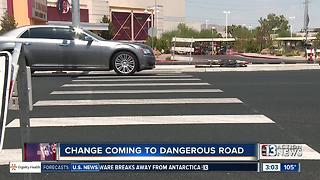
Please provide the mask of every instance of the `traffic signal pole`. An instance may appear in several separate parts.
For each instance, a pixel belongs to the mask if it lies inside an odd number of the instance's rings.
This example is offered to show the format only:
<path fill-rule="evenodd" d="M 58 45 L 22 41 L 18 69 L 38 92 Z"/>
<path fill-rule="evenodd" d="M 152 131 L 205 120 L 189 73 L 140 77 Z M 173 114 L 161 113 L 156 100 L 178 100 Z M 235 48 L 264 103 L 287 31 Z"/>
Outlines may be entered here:
<path fill-rule="evenodd" d="M 72 26 L 74 27 L 78 27 L 79 29 L 80 25 L 80 5 L 79 0 L 72 0 Z"/>

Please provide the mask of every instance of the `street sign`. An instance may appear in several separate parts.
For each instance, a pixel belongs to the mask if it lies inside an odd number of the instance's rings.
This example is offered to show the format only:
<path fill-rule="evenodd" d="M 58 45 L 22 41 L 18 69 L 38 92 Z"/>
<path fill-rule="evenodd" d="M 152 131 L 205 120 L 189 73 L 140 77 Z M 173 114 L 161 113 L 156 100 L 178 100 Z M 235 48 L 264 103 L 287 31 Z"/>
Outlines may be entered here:
<path fill-rule="evenodd" d="M 173 47 L 172 46 L 171 51 L 174 51 L 179 53 L 182 52 L 180 53 L 185 53 L 194 52 L 194 48 L 190 47 Z"/>
<path fill-rule="evenodd" d="M 10 96 L 10 85 L 12 77 L 12 57 L 10 53 L 8 52 L 0 52 L 0 94 L 1 98 L 0 105 L 0 124 L 1 130 L 0 147 L 0 151 L 2 150 L 4 141 L 5 130 L 7 114 L 9 98 Z"/>
<path fill-rule="evenodd" d="M 194 43 L 195 41 L 195 39 L 193 38 L 183 38 L 173 37 L 172 40 L 172 42 L 181 42 L 190 43 Z"/>

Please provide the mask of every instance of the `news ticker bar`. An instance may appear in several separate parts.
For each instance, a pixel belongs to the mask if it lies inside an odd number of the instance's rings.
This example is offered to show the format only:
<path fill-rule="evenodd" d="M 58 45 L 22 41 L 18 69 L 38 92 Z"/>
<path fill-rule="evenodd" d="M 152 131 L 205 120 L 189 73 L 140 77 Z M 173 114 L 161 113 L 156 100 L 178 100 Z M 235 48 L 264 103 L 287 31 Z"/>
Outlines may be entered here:
<path fill-rule="evenodd" d="M 299 144 L 76 144 L 54 143 L 30 143 L 24 144 L 23 161 L 77 161 L 114 162 L 126 162 L 149 161 L 162 162 L 171 161 L 175 162 L 179 161 L 186 162 L 212 162 L 217 161 L 222 162 L 226 161 L 233 162 L 256 162 L 260 160 L 284 160 L 289 159 L 296 160 L 306 156 L 310 150 L 306 148 L 306 146 Z"/>
<path fill-rule="evenodd" d="M 10 173 L 72 173 L 92 173 L 115 172 L 189 172 L 187 171 L 196 172 L 241 172 L 245 171 L 250 172 L 300 172 L 300 164 L 298 163 L 232 163 L 165 163 L 108 163 L 65 163 L 31 162 L 10 162 Z"/>

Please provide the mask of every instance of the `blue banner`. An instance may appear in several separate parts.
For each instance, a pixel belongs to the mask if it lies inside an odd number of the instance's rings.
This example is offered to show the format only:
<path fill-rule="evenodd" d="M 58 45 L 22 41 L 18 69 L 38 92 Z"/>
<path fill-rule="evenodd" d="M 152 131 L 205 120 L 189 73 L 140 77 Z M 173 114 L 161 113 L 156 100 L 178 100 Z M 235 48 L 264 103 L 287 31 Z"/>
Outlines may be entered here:
<path fill-rule="evenodd" d="M 281 163 L 281 172 L 300 172 L 300 163 Z"/>
<path fill-rule="evenodd" d="M 67 163 L 62 164 L 54 163 L 42 163 L 41 166 L 41 172 L 71 172 L 71 164 L 65 164 Z"/>
<path fill-rule="evenodd" d="M 60 157 L 257 157 L 257 144 L 59 144 L 59 151 Z"/>

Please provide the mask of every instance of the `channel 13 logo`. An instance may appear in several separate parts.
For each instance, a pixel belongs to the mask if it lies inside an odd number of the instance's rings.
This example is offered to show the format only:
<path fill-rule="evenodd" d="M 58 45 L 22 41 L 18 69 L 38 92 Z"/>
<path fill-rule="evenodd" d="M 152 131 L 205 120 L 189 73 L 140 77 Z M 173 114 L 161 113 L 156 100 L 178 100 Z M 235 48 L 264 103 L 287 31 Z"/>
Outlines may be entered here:
<path fill-rule="evenodd" d="M 262 144 L 260 147 L 261 151 L 260 151 L 262 156 L 275 157 L 302 157 L 303 153 L 302 145 L 296 144 Z"/>

